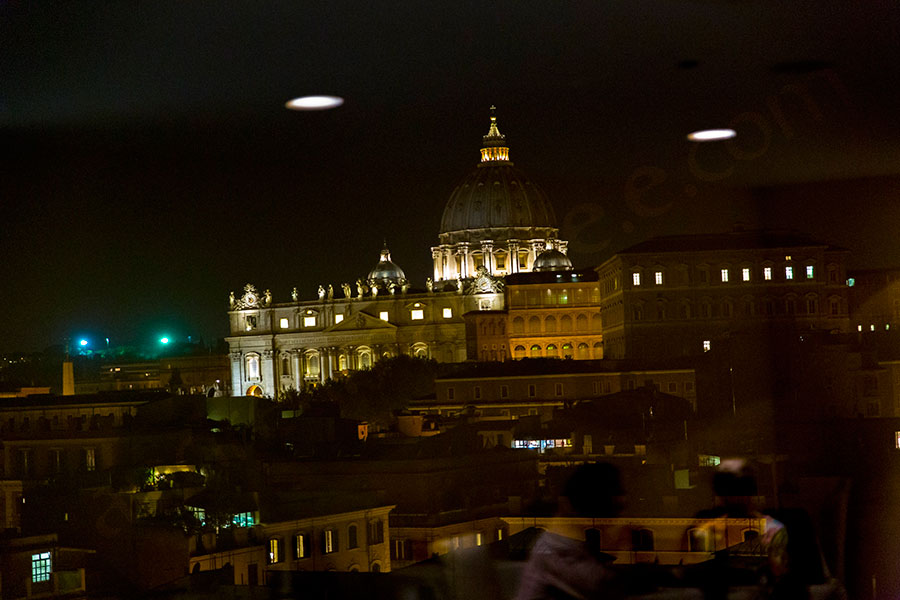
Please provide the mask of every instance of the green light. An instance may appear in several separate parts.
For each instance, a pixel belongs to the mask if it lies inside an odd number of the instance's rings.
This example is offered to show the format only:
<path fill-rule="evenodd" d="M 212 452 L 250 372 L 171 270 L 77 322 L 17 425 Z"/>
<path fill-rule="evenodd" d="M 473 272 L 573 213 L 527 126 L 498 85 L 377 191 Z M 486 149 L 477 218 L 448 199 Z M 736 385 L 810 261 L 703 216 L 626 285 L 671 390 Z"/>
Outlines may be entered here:
<path fill-rule="evenodd" d="M 164 344 L 168 344 L 169 343 L 169 339 L 168 337 L 164 337 L 160 339 L 160 343 Z"/>
<path fill-rule="evenodd" d="M 88 345 L 88 341 L 85 339 L 81 339 L 79 342 L 79 344 L 83 347 Z"/>

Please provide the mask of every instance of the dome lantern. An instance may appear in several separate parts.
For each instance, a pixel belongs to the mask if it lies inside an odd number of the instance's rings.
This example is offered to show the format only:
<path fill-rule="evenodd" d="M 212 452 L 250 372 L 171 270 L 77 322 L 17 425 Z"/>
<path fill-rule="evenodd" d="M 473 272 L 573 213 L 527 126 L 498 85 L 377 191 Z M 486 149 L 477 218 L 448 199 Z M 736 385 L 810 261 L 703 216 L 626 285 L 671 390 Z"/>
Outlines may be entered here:
<path fill-rule="evenodd" d="M 496 107 L 491 105 L 491 122 L 488 134 L 483 137 L 483 146 L 481 150 L 481 163 L 505 163 L 512 164 L 509 160 L 509 149 L 506 145 L 505 135 L 501 134 L 497 126 L 497 119 L 495 113 Z"/>

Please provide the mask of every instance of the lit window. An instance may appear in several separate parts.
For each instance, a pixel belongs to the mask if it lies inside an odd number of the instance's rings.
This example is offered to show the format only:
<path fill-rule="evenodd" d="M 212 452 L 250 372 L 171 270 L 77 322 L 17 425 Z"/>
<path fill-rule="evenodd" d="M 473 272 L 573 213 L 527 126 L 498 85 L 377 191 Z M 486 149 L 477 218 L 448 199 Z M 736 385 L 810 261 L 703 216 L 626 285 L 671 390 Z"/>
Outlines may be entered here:
<path fill-rule="evenodd" d="M 742 271 L 742 280 L 746 282 L 746 281 L 750 281 L 750 269 L 748 268 L 743 268 Z"/>
<path fill-rule="evenodd" d="M 255 354 L 251 354 L 246 357 L 246 366 L 247 378 L 251 380 L 260 379 L 260 367 L 259 356 Z"/>
<path fill-rule="evenodd" d="M 281 540 L 278 538 L 271 538 L 268 543 L 269 550 L 268 554 L 269 564 L 273 564 L 277 563 L 282 562 L 283 558 L 281 550 Z"/>
<path fill-rule="evenodd" d="M 846 283 L 848 287 L 852 287 L 855 286 L 855 279 L 853 278 L 848 278 L 846 282 Z"/>
<path fill-rule="evenodd" d="M 502 541 L 503 537 L 503 530 L 502 528 L 498 528 L 496 531 L 497 536 L 497 541 Z"/>
<path fill-rule="evenodd" d="M 862 331 L 862 325 L 860 323 L 857 328 L 859 333 L 860 332 Z"/>
<path fill-rule="evenodd" d="M 874 324 L 870 324 L 870 331 L 875 331 L 875 326 Z"/>
<path fill-rule="evenodd" d="M 316 325 L 316 317 L 314 316 L 305 316 L 303 319 L 304 327 L 315 327 Z"/>
<path fill-rule="evenodd" d="M 703 340 L 702 345 L 704 353 L 705 352 L 709 351 L 711 348 L 711 341 L 709 340 Z"/>
<path fill-rule="evenodd" d="M 772 280 L 772 268 L 770 267 L 765 267 L 763 271 L 764 271 L 764 279 L 768 281 L 768 280 Z"/>
<path fill-rule="evenodd" d="M 721 269 L 720 274 L 721 272 L 721 281 L 724 283 L 729 281 L 729 274 L 728 269 Z"/>
<path fill-rule="evenodd" d="M 302 559 L 307 557 L 309 553 L 308 546 L 308 538 L 306 534 L 299 533 L 294 536 L 294 559 Z"/>
<path fill-rule="evenodd" d="M 33 583 L 45 582 L 50 580 L 52 567 L 50 552 L 43 552 L 41 553 L 31 555 L 31 562 L 32 566 L 31 573 L 31 579 Z"/>
<path fill-rule="evenodd" d="M 379 314 L 379 318 L 384 321 L 388 321 L 389 319 L 388 311 L 380 311 Z"/>
<path fill-rule="evenodd" d="M 424 310 L 422 309 L 415 309 L 411 310 L 411 319 L 414 320 L 423 320 L 424 318 Z"/>
<path fill-rule="evenodd" d="M 662 285 L 663 281 L 663 273 L 660 271 L 656 271 L 655 274 L 655 284 L 658 285 Z"/>
<path fill-rule="evenodd" d="M 280 328 L 285 329 L 289 328 L 289 319 L 287 318 L 281 318 L 280 321 Z"/>
<path fill-rule="evenodd" d="M 94 471 L 96 468 L 96 453 L 94 448 L 85 448 L 85 467 L 87 471 Z"/>
<path fill-rule="evenodd" d="M 482 533 L 480 532 L 476 532 L 475 537 L 475 545 L 477 546 L 481 546 L 482 544 Z"/>
<path fill-rule="evenodd" d="M 900 449 L 900 431 L 896 431 L 895 434 L 895 448 Z"/>
<path fill-rule="evenodd" d="M 323 531 L 323 553 L 327 554 L 332 553 L 336 551 L 336 545 L 335 534 L 334 530 L 328 530 Z"/>
<path fill-rule="evenodd" d="M 638 286 L 640 285 L 641 281 L 641 277 L 640 273 L 634 273 L 632 274 L 633 280 L 633 285 Z"/>
<path fill-rule="evenodd" d="M 813 279 L 814 277 L 814 266 L 812 265 L 807 265 L 806 268 L 806 278 L 809 279 Z"/>
<path fill-rule="evenodd" d="M 788 280 L 792 280 L 793 278 L 793 267 L 791 266 L 786 266 L 785 269 L 785 279 Z"/>
<path fill-rule="evenodd" d="M 237 527 L 251 527 L 255 525 L 255 520 L 251 512 L 242 512 L 234 515 L 232 519 L 232 524 Z"/>
<path fill-rule="evenodd" d="M 339 313 L 335 314 L 335 322 L 336 324 L 340 323 L 344 320 L 344 316 L 342 313 Z"/>
<path fill-rule="evenodd" d="M 452 309 L 448 307 L 446 307 L 442 309 L 442 314 L 443 318 L 447 319 L 452 318 L 453 314 Z"/>

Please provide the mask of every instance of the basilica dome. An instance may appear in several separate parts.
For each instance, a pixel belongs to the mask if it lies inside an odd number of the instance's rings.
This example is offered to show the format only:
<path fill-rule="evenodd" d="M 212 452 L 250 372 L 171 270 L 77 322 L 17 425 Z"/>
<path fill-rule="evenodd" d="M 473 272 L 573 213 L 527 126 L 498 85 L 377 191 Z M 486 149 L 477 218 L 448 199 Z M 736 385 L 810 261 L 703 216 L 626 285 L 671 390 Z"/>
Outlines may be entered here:
<path fill-rule="evenodd" d="M 383 283 L 386 284 L 392 282 L 400 284 L 406 281 L 405 273 L 398 265 L 391 261 L 391 257 L 389 249 L 385 246 L 381 251 L 380 260 L 376 265 L 369 273 L 367 278 L 369 282 Z"/>
<path fill-rule="evenodd" d="M 483 139 L 482 160 L 472 172 L 459 183 L 452 193 L 443 212 L 439 237 L 441 244 L 487 240 L 500 241 L 511 239 L 527 240 L 537 238 L 556 237 L 557 227 L 554 211 L 545 193 L 523 172 L 510 161 L 505 136 L 500 133 L 497 127 L 496 118 L 492 116 L 490 130 Z"/>
<path fill-rule="evenodd" d="M 573 268 L 571 261 L 567 256 L 558 250 L 554 249 L 549 249 L 541 253 L 535 260 L 533 270 L 538 272 L 547 271 L 571 271 Z"/>

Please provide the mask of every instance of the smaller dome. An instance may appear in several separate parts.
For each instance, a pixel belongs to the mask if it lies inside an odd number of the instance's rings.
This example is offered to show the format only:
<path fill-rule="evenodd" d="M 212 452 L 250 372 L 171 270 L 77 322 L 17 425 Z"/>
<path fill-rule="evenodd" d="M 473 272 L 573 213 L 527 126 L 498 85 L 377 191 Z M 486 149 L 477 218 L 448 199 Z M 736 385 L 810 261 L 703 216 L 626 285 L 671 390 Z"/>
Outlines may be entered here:
<path fill-rule="evenodd" d="M 380 260 L 377 265 L 368 273 L 368 281 L 374 281 L 378 283 L 391 281 L 398 283 L 405 280 L 405 273 L 399 266 L 392 262 L 389 249 L 385 246 L 381 252 Z"/>
<path fill-rule="evenodd" d="M 545 271 L 569 271 L 574 269 L 569 258 L 557 249 L 548 249 L 541 253 L 535 260 L 533 270 L 538 272 Z"/>

